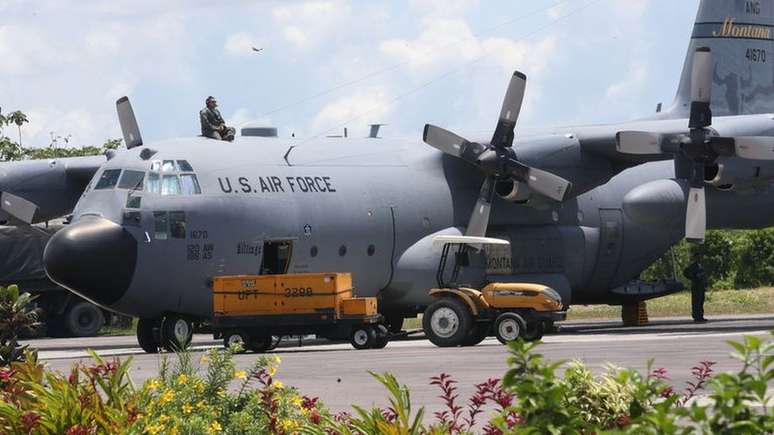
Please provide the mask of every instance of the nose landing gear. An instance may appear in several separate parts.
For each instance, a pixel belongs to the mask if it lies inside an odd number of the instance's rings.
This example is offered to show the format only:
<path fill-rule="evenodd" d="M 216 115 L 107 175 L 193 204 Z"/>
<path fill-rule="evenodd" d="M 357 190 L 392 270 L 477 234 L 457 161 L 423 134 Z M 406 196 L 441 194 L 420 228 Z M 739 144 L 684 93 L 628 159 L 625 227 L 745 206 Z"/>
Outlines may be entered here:
<path fill-rule="evenodd" d="M 180 350 L 185 348 L 190 344 L 193 333 L 193 324 L 190 319 L 176 314 L 171 314 L 159 319 L 139 319 L 137 329 L 137 337 L 140 347 L 147 353 L 156 353 L 162 348 L 171 352 Z"/>

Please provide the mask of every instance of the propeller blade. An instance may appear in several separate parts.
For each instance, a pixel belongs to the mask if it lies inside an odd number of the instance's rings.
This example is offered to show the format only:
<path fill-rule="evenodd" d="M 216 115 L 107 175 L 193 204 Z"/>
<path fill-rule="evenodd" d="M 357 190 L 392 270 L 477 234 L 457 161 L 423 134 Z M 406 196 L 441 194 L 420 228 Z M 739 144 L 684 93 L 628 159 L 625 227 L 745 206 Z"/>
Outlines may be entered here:
<path fill-rule="evenodd" d="M 686 223 L 685 230 L 686 238 L 689 242 L 700 243 L 704 241 L 706 229 L 706 200 L 704 187 L 690 187 L 688 194 L 688 199 L 686 211 Z"/>
<path fill-rule="evenodd" d="M 515 126 L 518 119 L 524 96 L 526 87 L 526 75 L 518 71 L 515 71 L 510 82 L 503 101 L 499 120 L 490 143 L 496 147 L 510 147 L 513 143 Z"/>
<path fill-rule="evenodd" d="M 774 137 L 765 137 L 743 136 L 734 138 L 735 144 L 735 152 L 737 156 L 747 159 L 758 160 L 774 160 Z"/>
<path fill-rule="evenodd" d="M 138 124 L 128 97 L 124 96 L 117 100 L 116 104 L 118 117 L 127 150 L 142 145 L 143 143 Z"/>
<path fill-rule="evenodd" d="M 472 213 L 464 236 L 479 237 L 485 237 L 489 221 L 492 200 L 494 193 L 494 181 L 493 177 L 487 177 L 482 186 L 479 196 Z"/>
<path fill-rule="evenodd" d="M 616 143 L 617 151 L 626 154 L 642 154 L 646 155 L 662 153 L 661 145 L 663 137 L 661 134 L 641 131 L 621 131 L 616 134 Z"/>
<path fill-rule="evenodd" d="M 443 152 L 456 157 L 460 157 L 466 146 L 470 142 L 463 138 L 445 129 L 426 123 L 423 134 L 423 141 L 429 145 Z"/>
<path fill-rule="evenodd" d="M 713 80 L 713 63 L 711 51 L 708 47 L 699 47 L 694 54 L 691 78 L 691 103 L 689 125 L 690 129 L 704 128 L 710 125 L 712 116 L 710 108 L 712 82 Z"/>
<path fill-rule="evenodd" d="M 509 165 L 510 173 L 515 180 L 526 183 L 530 189 L 544 196 L 560 202 L 564 200 L 572 185 L 570 182 L 559 176 L 543 170 L 527 166 L 522 163 L 515 160 L 510 160 Z"/>
<path fill-rule="evenodd" d="M 25 199 L 7 192 L 0 192 L 0 209 L 9 215 L 25 223 L 30 224 L 33 222 L 34 216 L 38 209 L 37 205 Z"/>

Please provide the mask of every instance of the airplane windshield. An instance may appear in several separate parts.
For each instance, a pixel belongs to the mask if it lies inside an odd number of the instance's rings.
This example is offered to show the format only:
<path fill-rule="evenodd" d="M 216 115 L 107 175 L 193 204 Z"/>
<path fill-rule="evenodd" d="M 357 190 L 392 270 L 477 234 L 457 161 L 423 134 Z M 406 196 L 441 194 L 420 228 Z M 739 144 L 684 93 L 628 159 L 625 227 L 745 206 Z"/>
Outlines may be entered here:
<path fill-rule="evenodd" d="M 95 187 L 95 190 L 102 190 L 111 189 L 116 186 L 118 180 L 121 173 L 121 169 L 108 169 L 103 172 L 100 178 Z"/>
<path fill-rule="evenodd" d="M 160 194 L 164 196 L 181 195 L 196 195 L 201 194 L 201 187 L 196 176 L 193 172 L 193 166 L 186 160 L 157 160 L 151 162 L 150 171 L 148 174 L 146 184 L 146 191 L 150 193 Z"/>
<path fill-rule="evenodd" d="M 118 188 L 121 189 L 142 190 L 145 173 L 141 171 L 129 170 L 125 170 L 118 184 Z"/>

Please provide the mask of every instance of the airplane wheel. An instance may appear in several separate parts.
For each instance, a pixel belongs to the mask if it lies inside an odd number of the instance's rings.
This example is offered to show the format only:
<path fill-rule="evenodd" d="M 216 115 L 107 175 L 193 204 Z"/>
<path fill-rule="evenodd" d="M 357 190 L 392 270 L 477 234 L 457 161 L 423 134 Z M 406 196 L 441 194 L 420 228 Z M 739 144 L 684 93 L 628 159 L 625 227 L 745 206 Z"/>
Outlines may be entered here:
<path fill-rule="evenodd" d="M 365 349 L 372 348 L 376 339 L 376 330 L 369 325 L 363 325 L 361 326 L 356 326 L 353 330 L 350 338 L 350 342 L 355 349 L 361 350 Z"/>
<path fill-rule="evenodd" d="M 243 331 L 232 331 L 225 334 L 223 340 L 224 348 L 229 349 L 234 345 L 240 345 L 240 351 L 237 353 L 243 353 L 246 349 L 249 338 Z"/>
<path fill-rule="evenodd" d="M 423 327 L 425 334 L 430 341 L 437 346 L 442 347 L 452 347 L 462 345 L 470 333 L 473 326 L 473 320 L 472 315 L 467 305 L 461 299 L 446 297 L 448 298 L 442 298 L 432 303 L 426 310 L 423 316 Z"/>
<path fill-rule="evenodd" d="M 248 349 L 256 353 L 263 353 L 267 351 L 271 348 L 273 341 L 272 336 L 260 336 L 256 337 L 252 337 L 248 342 Z"/>
<path fill-rule="evenodd" d="M 105 318 L 100 308 L 86 301 L 81 300 L 70 305 L 64 315 L 63 320 L 64 325 L 68 332 L 74 337 L 88 337 L 95 336 L 105 324 Z"/>
<path fill-rule="evenodd" d="M 155 319 L 149 319 L 141 318 L 138 320 L 136 334 L 138 342 L 141 348 L 147 353 L 154 354 L 159 352 L 159 341 L 157 337 L 157 332 L 153 330 L 158 327 L 158 321 Z"/>
<path fill-rule="evenodd" d="M 517 340 L 520 336 L 525 328 L 525 321 L 521 316 L 515 313 L 505 312 L 507 313 L 500 314 L 495 321 L 494 327 L 495 329 L 495 335 L 502 344 Z"/>
<path fill-rule="evenodd" d="M 463 342 L 460 346 L 474 346 L 482 342 L 488 336 L 491 329 L 491 323 L 477 323 L 471 330 L 469 335 Z"/>
<path fill-rule="evenodd" d="M 527 341 L 535 341 L 540 340 L 543 336 L 545 331 L 545 327 L 543 322 L 539 321 L 531 321 L 526 324 L 526 326 L 522 332 L 522 338 Z"/>
<path fill-rule="evenodd" d="M 387 345 L 389 341 L 389 337 L 390 333 L 387 327 L 381 324 L 376 325 L 376 336 L 374 342 L 372 346 L 373 349 L 383 349 Z"/>
<path fill-rule="evenodd" d="M 402 331 L 405 318 L 402 316 L 396 315 L 386 316 L 386 324 L 389 332 L 398 334 Z"/>
<path fill-rule="evenodd" d="M 191 341 L 193 333 L 193 324 L 187 319 L 178 315 L 169 315 L 162 320 L 161 329 L 161 345 L 168 351 L 173 352 L 182 350 L 188 347 Z"/>

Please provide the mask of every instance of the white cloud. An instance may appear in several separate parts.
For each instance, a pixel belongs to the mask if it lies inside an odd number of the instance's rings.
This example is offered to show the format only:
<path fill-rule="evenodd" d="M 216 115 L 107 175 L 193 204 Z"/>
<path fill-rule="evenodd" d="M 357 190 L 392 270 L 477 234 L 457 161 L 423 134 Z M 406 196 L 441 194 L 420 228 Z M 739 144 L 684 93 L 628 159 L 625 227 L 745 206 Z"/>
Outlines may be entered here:
<path fill-rule="evenodd" d="M 342 97 L 325 106 L 312 121 L 313 134 L 331 133 L 338 133 L 335 128 L 352 127 L 350 124 L 360 127 L 365 126 L 370 123 L 382 123 L 388 120 L 387 118 L 393 109 L 388 93 L 383 88 L 373 88 Z"/>
<path fill-rule="evenodd" d="M 625 78 L 622 80 L 613 84 L 608 87 L 605 94 L 607 98 L 614 99 L 633 95 L 641 91 L 646 82 L 648 76 L 646 67 L 642 64 L 634 60 L 630 65 L 628 70 L 625 74 Z"/>
<path fill-rule="evenodd" d="M 351 4 L 342 0 L 333 0 L 327 1 L 315 0 L 289 4 L 275 7 L 272 11 L 273 20 L 280 29 L 285 39 L 298 49 L 309 50 L 322 44 L 334 34 L 346 32 L 346 26 L 350 18 Z"/>
<path fill-rule="evenodd" d="M 416 14 L 427 17 L 457 17 L 462 16 L 479 5 L 479 0 L 411 0 L 410 4 L 412 9 Z"/>

